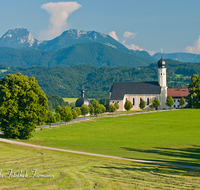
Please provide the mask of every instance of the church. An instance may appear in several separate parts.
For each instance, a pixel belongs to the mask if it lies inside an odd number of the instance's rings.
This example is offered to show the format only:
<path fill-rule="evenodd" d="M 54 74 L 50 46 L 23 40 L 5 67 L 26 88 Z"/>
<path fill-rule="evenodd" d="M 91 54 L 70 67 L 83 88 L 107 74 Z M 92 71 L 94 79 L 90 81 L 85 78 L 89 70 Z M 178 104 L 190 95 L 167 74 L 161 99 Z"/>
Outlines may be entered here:
<path fill-rule="evenodd" d="M 113 104 L 118 101 L 119 107 L 118 111 L 125 111 L 124 105 L 127 99 L 128 100 L 133 104 L 133 106 L 131 110 L 140 110 L 139 103 L 142 98 L 145 102 L 145 108 L 143 109 L 153 109 L 151 108 L 150 108 L 153 99 L 158 98 L 160 102 L 160 106 L 159 109 L 167 109 L 166 102 L 167 97 L 166 66 L 166 62 L 161 58 L 158 62 L 158 82 L 114 82 L 111 88 L 110 93 L 110 104 Z"/>

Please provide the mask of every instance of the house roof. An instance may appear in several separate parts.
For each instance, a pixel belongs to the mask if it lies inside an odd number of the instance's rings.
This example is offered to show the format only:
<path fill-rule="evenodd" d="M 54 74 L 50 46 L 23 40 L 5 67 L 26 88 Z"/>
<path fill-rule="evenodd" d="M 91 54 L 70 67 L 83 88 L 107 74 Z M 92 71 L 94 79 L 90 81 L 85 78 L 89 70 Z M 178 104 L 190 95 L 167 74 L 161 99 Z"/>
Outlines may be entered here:
<path fill-rule="evenodd" d="M 114 82 L 113 85 L 110 90 L 111 94 L 110 100 L 123 100 L 125 94 L 160 94 L 161 92 L 161 88 L 158 82 Z"/>
<path fill-rule="evenodd" d="M 187 97 L 189 94 L 189 90 L 184 88 L 177 88 L 175 89 L 168 89 L 167 93 L 167 97 L 171 96 L 175 98 L 176 97 Z"/>

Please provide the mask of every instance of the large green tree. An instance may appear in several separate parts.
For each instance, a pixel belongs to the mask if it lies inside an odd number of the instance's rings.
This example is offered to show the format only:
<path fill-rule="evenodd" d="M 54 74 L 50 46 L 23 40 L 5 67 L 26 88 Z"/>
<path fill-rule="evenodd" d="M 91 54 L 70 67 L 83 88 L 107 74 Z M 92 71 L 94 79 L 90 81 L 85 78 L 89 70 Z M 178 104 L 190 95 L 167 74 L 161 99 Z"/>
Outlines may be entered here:
<path fill-rule="evenodd" d="M 168 98 L 167 96 L 166 104 L 170 109 L 171 111 L 173 104 L 174 106 L 174 101 L 172 97 L 170 95 Z"/>
<path fill-rule="evenodd" d="M 189 94 L 190 92 L 188 99 L 188 103 L 189 103 L 191 107 L 200 107 L 200 76 L 199 78 L 197 74 L 195 74 L 191 77 L 191 81 L 189 85 L 188 84 Z"/>
<path fill-rule="evenodd" d="M 37 125 L 41 125 L 45 119 L 47 113 L 48 107 L 48 103 L 47 105 L 48 100 L 44 92 L 40 88 L 40 87 L 34 77 L 29 78 L 19 73 L 16 74 L 9 74 L 0 80 L 0 117 L 1 129 L 4 133 L 6 137 L 10 138 L 29 139 L 32 135 L 32 133 L 35 129 Z"/>

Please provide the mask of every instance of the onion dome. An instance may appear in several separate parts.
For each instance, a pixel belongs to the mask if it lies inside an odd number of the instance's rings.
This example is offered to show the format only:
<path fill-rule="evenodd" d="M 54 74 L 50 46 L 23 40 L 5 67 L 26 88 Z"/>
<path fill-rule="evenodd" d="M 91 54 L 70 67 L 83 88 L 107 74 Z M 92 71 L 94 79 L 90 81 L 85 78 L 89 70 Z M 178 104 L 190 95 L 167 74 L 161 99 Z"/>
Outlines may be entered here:
<path fill-rule="evenodd" d="M 161 68 L 165 68 L 166 64 L 165 60 L 163 58 L 162 60 L 162 56 L 161 58 L 158 62 L 158 67 Z"/>
<path fill-rule="evenodd" d="M 75 105 L 77 106 L 75 107 L 80 107 L 84 104 L 88 106 L 90 103 L 90 101 L 86 98 L 84 96 L 85 91 L 83 90 L 82 89 L 81 94 L 82 94 L 80 98 L 78 99 L 77 100 Z"/>

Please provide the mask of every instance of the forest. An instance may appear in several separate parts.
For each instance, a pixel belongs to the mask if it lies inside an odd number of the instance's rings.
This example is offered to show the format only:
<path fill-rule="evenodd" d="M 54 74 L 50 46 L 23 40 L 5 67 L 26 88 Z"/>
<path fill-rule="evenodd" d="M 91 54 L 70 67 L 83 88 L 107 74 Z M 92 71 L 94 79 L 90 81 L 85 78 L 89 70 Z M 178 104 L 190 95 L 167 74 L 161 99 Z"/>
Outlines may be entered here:
<path fill-rule="evenodd" d="M 136 67 L 118 66 L 109 66 L 97 67 L 85 65 L 79 65 L 67 67 L 54 67 L 34 66 L 23 68 L 25 67 L 12 67 L 4 65 L 0 65 L 0 78 L 2 78 L 8 74 L 23 73 L 21 74 L 26 75 L 29 77 L 33 76 L 37 81 L 43 91 L 48 95 L 57 95 L 64 98 L 65 97 L 73 98 L 80 97 L 82 88 L 84 85 L 85 93 L 86 98 L 109 98 L 109 92 L 113 82 L 124 81 L 158 81 L 157 72 L 157 63 L 152 63 L 147 66 Z M 175 61 L 168 59 L 164 61 L 166 61 L 167 75 L 167 82 L 168 88 L 187 88 L 193 74 L 200 74 L 200 63 L 187 63 Z"/>

